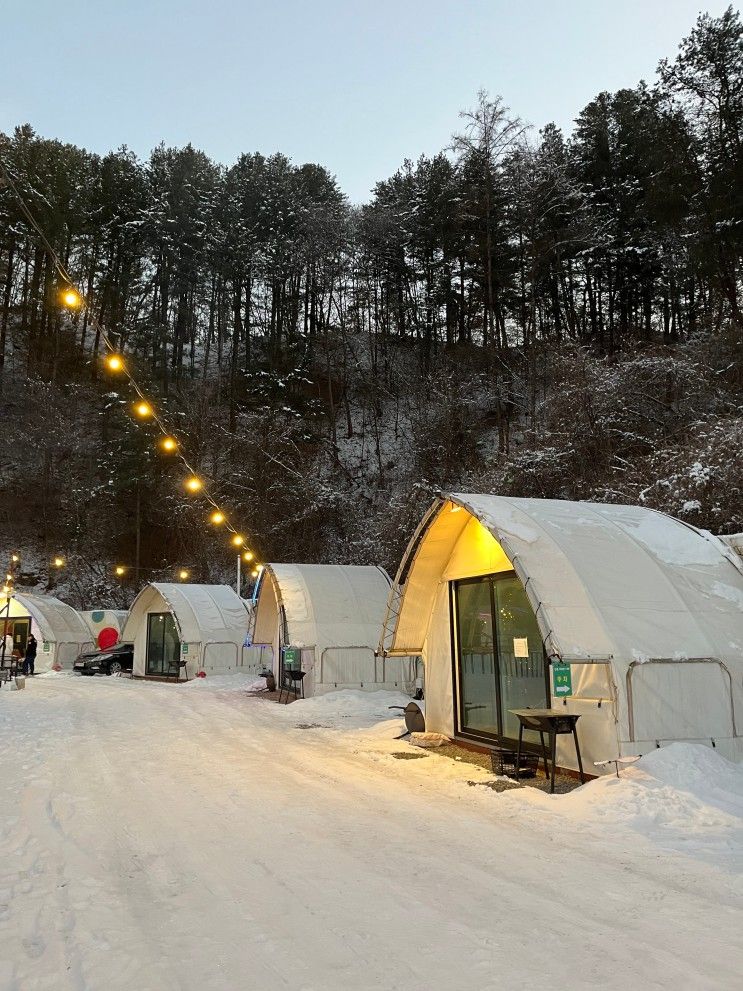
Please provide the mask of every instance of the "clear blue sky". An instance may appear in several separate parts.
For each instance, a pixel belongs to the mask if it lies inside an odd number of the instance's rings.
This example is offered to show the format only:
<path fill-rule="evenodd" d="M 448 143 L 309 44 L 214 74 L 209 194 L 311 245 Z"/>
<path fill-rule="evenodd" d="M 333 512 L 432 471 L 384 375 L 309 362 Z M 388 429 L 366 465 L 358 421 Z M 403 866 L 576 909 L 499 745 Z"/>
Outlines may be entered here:
<path fill-rule="evenodd" d="M 596 93 L 653 79 L 658 59 L 675 54 L 680 39 L 689 32 L 701 8 L 720 15 L 728 3 L 689 0 L 294 0 L 1 0 L 0 5 L 0 131 L 28 121 L 40 133 L 104 152 L 125 143 L 143 157 L 160 141 L 175 145 L 191 142 L 227 165 L 242 151 L 284 152 L 296 162 L 313 161 L 328 166 L 353 201 L 364 201 L 375 181 L 392 174 L 405 158 L 440 151 L 457 125 L 457 111 L 472 104 L 478 87 L 503 96 L 511 109 L 539 128 L 552 119 L 569 132 L 574 117 Z"/>

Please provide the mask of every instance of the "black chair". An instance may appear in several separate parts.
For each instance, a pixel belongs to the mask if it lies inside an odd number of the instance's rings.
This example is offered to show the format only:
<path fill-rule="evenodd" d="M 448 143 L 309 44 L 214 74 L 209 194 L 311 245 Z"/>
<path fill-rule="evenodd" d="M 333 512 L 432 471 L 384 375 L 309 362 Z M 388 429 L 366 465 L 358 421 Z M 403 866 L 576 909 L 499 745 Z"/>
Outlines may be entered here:
<path fill-rule="evenodd" d="M 179 659 L 169 661 L 169 667 L 167 675 L 175 680 L 180 680 L 180 674 L 182 668 L 186 676 L 184 680 L 188 681 L 187 671 L 186 666 L 188 661 Z"/>

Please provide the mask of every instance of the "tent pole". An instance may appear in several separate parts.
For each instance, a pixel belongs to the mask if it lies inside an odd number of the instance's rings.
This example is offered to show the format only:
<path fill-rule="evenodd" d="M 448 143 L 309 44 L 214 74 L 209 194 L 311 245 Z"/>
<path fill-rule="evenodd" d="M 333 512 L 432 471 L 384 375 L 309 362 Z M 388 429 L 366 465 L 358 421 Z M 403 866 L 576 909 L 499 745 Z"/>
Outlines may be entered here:
<path fill-rule="evenodd" d="M 237 555 L 236 580 L 236 590 L 238 597 L 240 596 L 241 584 L 241 556 L 239 552 Z"/>

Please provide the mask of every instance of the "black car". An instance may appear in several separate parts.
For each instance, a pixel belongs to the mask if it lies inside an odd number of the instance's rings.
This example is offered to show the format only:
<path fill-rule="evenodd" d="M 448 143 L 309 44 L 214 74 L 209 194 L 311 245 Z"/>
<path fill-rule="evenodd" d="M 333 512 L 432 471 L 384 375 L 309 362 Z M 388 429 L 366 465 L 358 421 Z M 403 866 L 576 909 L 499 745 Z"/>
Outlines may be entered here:
<path fill-rule="evenodd" d="M 132 672 L 133 666 L 133 644 L 117 644 L 109 649 L 80 654 L 74 663 L 73 670 L 79 674 L 92 675 L 99 673 L 109 675 L 118 674 L 122 672 Z"/>

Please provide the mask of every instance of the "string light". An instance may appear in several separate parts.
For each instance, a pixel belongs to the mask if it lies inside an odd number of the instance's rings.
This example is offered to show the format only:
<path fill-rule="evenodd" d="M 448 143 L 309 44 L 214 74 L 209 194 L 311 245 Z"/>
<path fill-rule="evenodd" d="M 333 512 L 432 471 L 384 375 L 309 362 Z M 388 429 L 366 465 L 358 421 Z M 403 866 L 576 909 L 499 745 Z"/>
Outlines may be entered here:
<path fill-rule="evenodd" d="M 62 284 L 59 294 L 62 304 L 71 309 L 82 307 L 87 310 L 91 325 L 95 329 L 108 353 L 104 359 L 107 369 L 112 372 L 123 373 L 128 379 L 138 397 L 133 406 L 133 412 L 141 420 L 153 419 L 163 436 L 159 443 L 162 450 L 169 453 L 177 453 L 186 468 L 192 474 L 185 484 L 189 492 L 196 493 L 202 491 L 215 510 L 209 518 L 214 525 L 226 524 L 228 529 L 233 533 L 232 545 L 241 548 L 245 539 L 234 530 L 200 478 L 196 474 L 179 447 L 178 442 L 169 434 L 165 424 L 145 396 L 129 370 L 122 356 L 117 351 L 105 328 L 100 322 L 93 311 L 91 304 L 75 286 L 72 277 L 26 202 L 13 177 L 0 157 L 0 175 L 17 199 L 21 211 L 46 251 L 58 273 Z M 61 568 L 65 563 L 63 557 L 54 558 L 54 567 Z M 11 559 L 15 565 L 21 559 L 15 553 Z M 252 560 L 252 554 L 244 559 Z"/>
<path fill-rule="evenodd" d="M 188 579 L 189 577 L 189 571 L 185 569 L 181 569 L 179 573 L 179 578 L 184 581 Z"/>
<path fill-rule="evenodd" d="M 246 551 L 243 555 L 243 559 L 247 562 L 251 561 L 254 557 L 254 553 L 250 551 Z"/>
<path fill-rule="evenodd" d="M 126 570 L 125 566 L 119 565 L 115 567 L 115 574 L 120 577 L 121 577 L 125 574 Z"/>
<path fill-rule="evenodd" d="M 77 308 L 83 303 L 79 293 L 71 286 L 62 291 L 61 296 L 63 304 L 69 308 Z"/>

